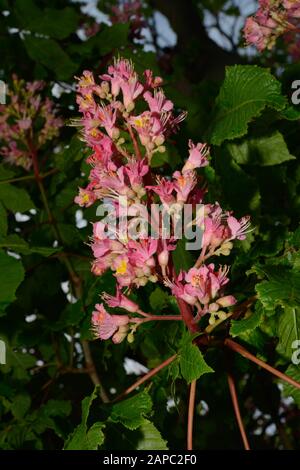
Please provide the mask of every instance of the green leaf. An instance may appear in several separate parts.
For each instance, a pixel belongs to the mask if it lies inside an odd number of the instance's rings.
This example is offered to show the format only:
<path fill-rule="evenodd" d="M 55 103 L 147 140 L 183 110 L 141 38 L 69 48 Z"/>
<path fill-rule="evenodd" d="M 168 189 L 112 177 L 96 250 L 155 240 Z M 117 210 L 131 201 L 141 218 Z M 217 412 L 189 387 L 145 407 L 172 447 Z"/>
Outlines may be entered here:
<path fill-rule="evenodd" d="M 231 209 L 235 210 L 237 213 L 243 215 L 249 211 L 256 211 L 259 209 L 261 197 L 258 185 L 257 180 L 244 171 L 234 160 L 230 152 L 230 147 L 226 145 L 226 148 L 219 152 L 217 152 L 216 159 L 216 170 L 221 179 L 223 191 L 227 202 Z"/>
<path fill-rule="evenodd" d="M 13 257 L 8 255 L 2 251 L 0 251 L 0 310 L 5 309 L 8 304 L 12 302 L 16 298 L 15 294 L 19 284 L 23 281 L 25 272 L 22 263 L 18 260 Z"/>
<path fill-rule="evenodd" d="M 59 80 L 67 80 L 72 77 L 77 69 L 77 65 L 73 62 L 68 55 L 55 40 L 51 39 L 39 38 L 31 36 L 27 36 L 24 40 L 25 47 L 30 58 L 38 63 L 43 65 L 54 73 Z"/>
<path fill-rule="evenodd" d="M 0 201 L 0 237 L 5 236 L 7 233 L 8 224 L 7 223 L 7 214 L 5 209 L 2 203 Z"/>
<path fill-rule="evenodd" d="M 139 428 L 139 430 L 143 435 L 142 439 L 139 440 L 137 444 L 136 450 L 168 450 L 167 442 L 163 439 L 160 433 L 154 425 L 148 420 L 144 419 L 142 424 Z"/>
<path fill-rule="evenodd" d="M 279 341 L 276 350 L 282 355 L 288 359 L 291 360 L 294 351 L 293 346 L 293 342 L 300 339 L 300 309 L 290 307 L 286 306 L 282 313 L 279 315 L 278 322 L 277 334 Z"/>
<path fill-rule="evenodd" d="M 147 391 L 143 391 L 138 394 L 128 399 L 114 405 L 112 411 L 110 418 L 113 422 L 120 422 L 127 428 L 132 430 L 136 429 L 144 423 L 144 417 L 150 414 L 152 409 L 152 401 Z"/>
<path fill-rule="evenodd" d="M 164 291 L 159 287 L 156 287 L 154 291 L 150 294 L 149 300 L 152 311 L 157 314 L 167 306 L 169 301 L 170 296 Z"/>
<path fill-rule="evenodd" d="M 240 144 L 236 143 L 228 144 L 231 153 L 235 161 L 239 164 L 266 166 L 270 166 L 280 164 L 286 161 L 293 160 L 296 158 L 290 154 L 288 148 L 282 135 L 279 131 L 275 131 L 272 135 L 256 138 L 252 138 L 245 140 Z"/>
<path fill-rule="evenodd" d="M 0 200 L 7 209 L 13 212 L 24 212 L 29 210 L 36 207 L 35 206 L 28 193 L 23 189 L 6 183 L 4 184 L 0 184 Z"/>
<path fill-rule="evenodd" d="M 111 52 L 115 49 L 119 49 L 125 47 L 128 41 L 129 27 L 129 23 L 118 23 L 111 26 L 107 26 L 103 24 L 101 30 L 95 35 L 82 43 L 78 45 L 72 44 L 70 47 L 70 51 L 85 57 L 92 55 L 93 51 L 97 53 L 97 55 L 105 55 Z"/>
<path fill-rule="evenodd" d="M 282 266 L 263 266 L 262 270 L 269 279 L 268 281 L 262 281 L 261 283 L 257 284 L 255 288 L 259 298 L 263 305 L 268 310 L 274 310 L 277 305 L 294 307 L 300 306 L 300 273 L 284 267 Z"/>
<path fill-rule="evenodd" d="M 75 134 L 72 138 L 68 146 L 63 150 L 54 156 L 56 166 L 61 170 L 66 171 L 72 166 L 73 166 L 74 162 L 79 160 L 83 157 L 84 153 L 84 149 L 83 142 L 79 140 Z"/>
<path fill-rule="evenodd" d="M 96 423 L 88 429 L 87 422 L 89 416 L 90 408 L 94 400 L 97 398 L 98 394 L 99 387 L 95 387 L 95 388 L 91 396 L 85 398 L 82 402 L 82 419 L 81 423 L 77 426 L 73 432 L 68 438 L 63 449 L 68 450 L 97 450 L 99 445 L 103 443 L 104 439 L 104 435 L 102 431 L 104 427 L 104 423 Z"/>
<path fill-rule="evenodd" d="M 254 312 L 249 311 L 249 315 L 241 320 L 232 320 L 231 323 L 230 333 L 232 337 L 238 336 L 245 332 L 249 330 L 253 330 L 259 325 L 262 320 L 262 315 L 263 313 L 261 305 L 257 306 L 259 307 L 256 307 Z"/>
<path fill-rule="evenodd" d="M 88 431 L 86 437 L 87 442 L 87 446 L 89 450 L 97 450 L 99 446 L 103 444 L 105 436 L 104 437 L 103 429 L 106 425 L 104 423 L 98 422 L 99 423 L 94 423 Z"/>
<path fill-rule="evenodd" d="M 294 400 L 298 407 L 300 408 L 300 390 L 284 381 L 282 381 L 283 387 L 283 394 L 286 398 L 287 397 L 291 396 Z M 292 364 L 291 363 L 285 372 L 286 376 L 287 375 L 293 379 L 300 383 L 300 367 Z"/>
<path fill-rule="evenodd" d="M 172 257 L 175 269 L 177 274 L 178 274 L 181 269 L 187 271 L 193 266 L 194 262 L 193 256 L 192 256 L 191 252 L 186 250 L 186 245 L 187 241 L 184 237 L 180 239 L 179 239 L 177 243 L 176 249 L 172 252 Z"/>
<path fill-rule="evenodd" d="M 207 373 L 215 372 L 205 361 L 203 356 L 198 347 L 189 340 L 185 340 L 182 347 L 180 351 L 180 357 L 179 357 L 181 373 L 184 379 L 189 383 Z"/>
<path fill-rule="evenodd" d="M 14 397 L 14 400 L 11 407 L 12 414 L 13 414 L 15 418 L 20 419 L 26 414 L 29 409 L 31 404 L 31 400 L 29 395 L 18 395 Z"/>
<path fill-rule="evenodd" d="M 6 168 L 3 164 L 0 164 L 0 181 L 12 178 L 14 175 L 15 174 L 13 170 L 9 168 L 10 169 Z"/>
<path fill-rule="evenodd" d="M 50 256 L 55 253 L 61 251 L 61 248 L 47 247 L 36 247 L 32 246 L 30 247 L 26 241 L 16 234 L 11 234 L 6 237 L 0 239 L 0 248 L 7 248 L 15 252 L 24 254 L 26 255 L 31 253 L 35 253 L 46 257 Z"/>
<path fill-rule="evenodd" d="M 247 65 L 237 65 L 226 68 L 226 76 L 218 97 L 216 101 L 216 109 L 213 118 L 210 133 L 210 142 L 216 145 L 220 145 L 225 140 L 229 140 L 246 135 L 250 121 L 259 116 L 266 106 L 273 108 L 279 111 L 285 108 L 286 104 L 286 100 L 281 94 L 281 85 L 279 81 L 275 79 L 267 69 L 255 66 Z"/>
<path fill-rule="evenodd" d="M 53 331 L 58 331 L 66 327 L 78 325 L 82 319 L 85 315 L 85 312 L 81 301 L 77 301 L 76 303 L 68 304 L 66 308 L 63 311 L 60 318 L 52 327 Z"/>
<path fill-rule="evenodd" d="M 58 39 L 63 39 L 67 37 L 76 30 L 79 18 L 75 10 L 71 7 L 67 7 L 62 9 L 46 8 L 42 10 L 35 5 L 31 0 L 16 0 L 15 5 L 15 12 L 18 19 L 24 28 L 30 31 L 52 37 Z"/>

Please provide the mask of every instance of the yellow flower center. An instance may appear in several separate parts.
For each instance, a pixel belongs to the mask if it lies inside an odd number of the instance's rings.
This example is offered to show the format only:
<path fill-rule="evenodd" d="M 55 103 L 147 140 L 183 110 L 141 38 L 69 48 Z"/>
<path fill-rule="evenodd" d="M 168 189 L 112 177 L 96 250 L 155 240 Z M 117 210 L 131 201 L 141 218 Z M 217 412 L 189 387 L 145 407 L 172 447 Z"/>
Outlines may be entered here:
<path fill-rule="evenodd" d="M 121 275 L 126 273 L 127 269 L 127 261 L 124 259 L 123 259 L 118 266 L 116 272 L 117 274 L 121 274 Z"/>
<path fill-rule="evenodd" d="M 85 193 L 82 197 L 82 202 L 84 203 L 88 203 L 90 201 L 90 197 L 88 193 Z"/>

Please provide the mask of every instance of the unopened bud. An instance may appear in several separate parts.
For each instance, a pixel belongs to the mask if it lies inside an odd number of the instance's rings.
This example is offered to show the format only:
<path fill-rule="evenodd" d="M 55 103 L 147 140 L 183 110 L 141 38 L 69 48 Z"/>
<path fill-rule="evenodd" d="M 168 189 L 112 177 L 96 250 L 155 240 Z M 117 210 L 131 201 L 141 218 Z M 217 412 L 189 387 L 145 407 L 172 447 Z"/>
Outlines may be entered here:
<path fill-rule="evenodd" d="M 115 128 L 114 128 L 112 132 L 112 138 L 113 140 L 117 140 L 119 137 L 120 133 L 119 129 Z"/>
<path fill-rule="evenodd" d="M 132 102 L 128 104 L 126 108 L 127 112 L 131 113 L 130 112 L 135 108 L 135 104 L 132 100 Z"/>
<path fill-rule="evenodd" d="M 234 296 L 230 295 L 219 298 L 216 302 L 217 302 L 220 306 L 224 308 L 229 307 L 235 304 L 236 302 L 236 300 Z"/>
<path fill-rule="evenodd" d="M 218 311 L 219 309 L 219 305 L 216 303 L 214 302 L 210 304 L 209 307 L 209 312 L 213 313 Z"/>
<path fill-rule="evenodd" d="M 158 256 L 158 260 L 159 264 L 161 267 L 166 266 L 168 265 L 169 259 L 169 254 L 168 250 L 163 250 Z"/>
<path fill-rule="evenodd" d="M 227 318 L 227 314 L 223 311 L 219 311 L 217 314 L 220 320 L 225 320 Z"/>
<path fill-rule="evenodd" d="M 126 325 L 122 326 L 120 326 L 117 332 L 113 335 L 112 340 L 115 344 L 119 344 L 120 343 L 124 340 L 127 335 L 128 331 L 128 326 Z"/>
<path fill-rule="evenodd" d="M 161 135 L 161 136 L 156 137 L 154 141 L 157 146 L 161 146 L 164 142 L 165 140 L 164 136 Z"/>
<path fill-rule="evenodd" d="M 134 341 L 134 335 L 132 332 L 128 334 L 127 339 L 128 343 L 132 344 Z"/>

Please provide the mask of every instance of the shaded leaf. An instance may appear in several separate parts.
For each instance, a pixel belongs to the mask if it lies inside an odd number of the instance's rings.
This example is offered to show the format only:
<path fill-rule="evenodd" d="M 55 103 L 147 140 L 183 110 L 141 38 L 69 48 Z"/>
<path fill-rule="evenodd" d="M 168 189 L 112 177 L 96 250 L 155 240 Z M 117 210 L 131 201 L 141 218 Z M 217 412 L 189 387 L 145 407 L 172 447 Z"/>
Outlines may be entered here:
<path fill-rule="evenodd" d="M 216 145 L 220 145 L 225 140 L 229 140 L 246 135 L 250 121 L 259 116 L 265 107 L 268 106 L 278 110 L 284 109 L 286 105 L 286 100 L 281 94 L 281 85 L 279 81 L 274 78 L 268 70 L 260 67 L 249 65 L 237 65 L 226 68 L 226 76 L 218 97 L 216 103 L 216 110 L 212 122 L 210 134 L 210 142 Z"/>
<path fill-rule="evenodd" d="M 110 419 L 115 422 L 120 422 L 126 427 L 132 430 L 136 429 L 144 423 L 144 417 L 150 414 L 152 409 L 152 401 L 147 391 L 142 391 L 134 396 L 121 402 L 114 405 L 111 414 Z"/>

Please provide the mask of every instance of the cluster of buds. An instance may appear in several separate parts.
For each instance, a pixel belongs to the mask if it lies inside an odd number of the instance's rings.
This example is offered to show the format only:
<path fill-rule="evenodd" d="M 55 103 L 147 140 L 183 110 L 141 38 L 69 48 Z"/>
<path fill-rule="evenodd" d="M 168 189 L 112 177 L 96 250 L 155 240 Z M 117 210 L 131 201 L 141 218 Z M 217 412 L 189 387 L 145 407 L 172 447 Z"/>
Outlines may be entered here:
<path fill-rule="evenodd" d="M 8 163 L 23 167 L 28 171 L 32 165 L 32 148 L 39 149 L 48 141 L 58 135 L 59 128 L 63 126 L 63 122 L 61 118 L 57 117 L 53 102 L 48 98 L 42 99 L 41 92 L 45 85 L 42 81 L 26 82 L 14 76 L 11 90 L 8 91 L 8 103 L 4 105 L 0 105 L 0 153 Z"/>
<path fill-rule="evenodd" d="M 273 48 L 278 37 L 286 35 L 286 41 L 290 38 L 294 45 L 297 40 L 296 36 L 299 32 L 300 6 L 300 0 L 259 0 L 259 8 L 255 15 L 247 19 L 244 31 L 246 42 L 250 45 L 254 45 L 260 51 Z M 291 51 L 294 55 L 294 46 Z"/>
<path fill-rule="evenodd" d="M 195 322 L 208 313 L 211 325 L 218 319 L 224 319 L 224 310 L 235 303 L 234 297 L 223 294 L 228 280 L 228 267 L 220 267 L 216 270 L 214 264 L 206 264 L 206 260 L 212 256 L 229 255 L 235 239 L 243 240 L 249 228 L 249 221 L 246 217 L 238 220 L 229 212 L 223 212 L 218 203 L 206 205 L 203 201 L 206 191 L 200 184 L 203 178 L 198 170 L 208 165 L 209 149 L 206 144 L 189 142 L 188 157 L 180 171 L 175 171 L 172 176 L 152 175 L 151 162 L 154 152 L 165 152 L 168 136 L 174 132 L 185 114 L 176 115 L 173 103 L 166 98 L 161 88 L 162 80 L 147 69 L 141 82 L 130 61 L 118 59 L 100 79 L 100 84 L 96 82 L 91 72 L 85 71 L 79 80 L 77 100 L 82 117 L 78 122 L 82 128 L 82 137 L 93 151 L 87 160 L 91 167 L 87 188 L 80 188 L 75 202 L 86 208 L 97 201 L 99 205 L 97 211 L 105 206 L 112 208 L 113 218 L 106 217 L 94 223 L 91 245 L 94 256 L 92 271 L 95 275 L 101 275 L 110 268 L 116 278 L 117 292 L 115 297 L 104 294 L 103 299 L 110 308 L 121 308 L 127 310 L 127 315 L 111 315 L 99 303 L 93 315 L 93 329 L 99 339 L 111 338 L 118 343 L 126 337 L 130 340 L 137 327 L 145 321 L 154 320 L 158 316 L 145 313 L 121 291 L 125 288 L 128 294 L 132 289 L 145 286 L 148 282 L 159 283 L 169 288 L 174 296 L 187 302 L 192 308 Z M 176 231 L 178 216 L 188 205 L 192 212 L 191 224 L 203 233 L 197 248 L 200 252 L 194 267 L 187 272 L 181 271 L 177 277 L 173 266 L 171 253 L 176 247 L 179 238 Z M 167 232 L 163 222 L 165 214 L 169 217 L 170 226 Z M 150 220 L 151 232 L 142 223 Z M 124 211 L 126 215 L 126 224 L 123 228 Z M 158 319 L 172 319 L 168 315 Z"/>

